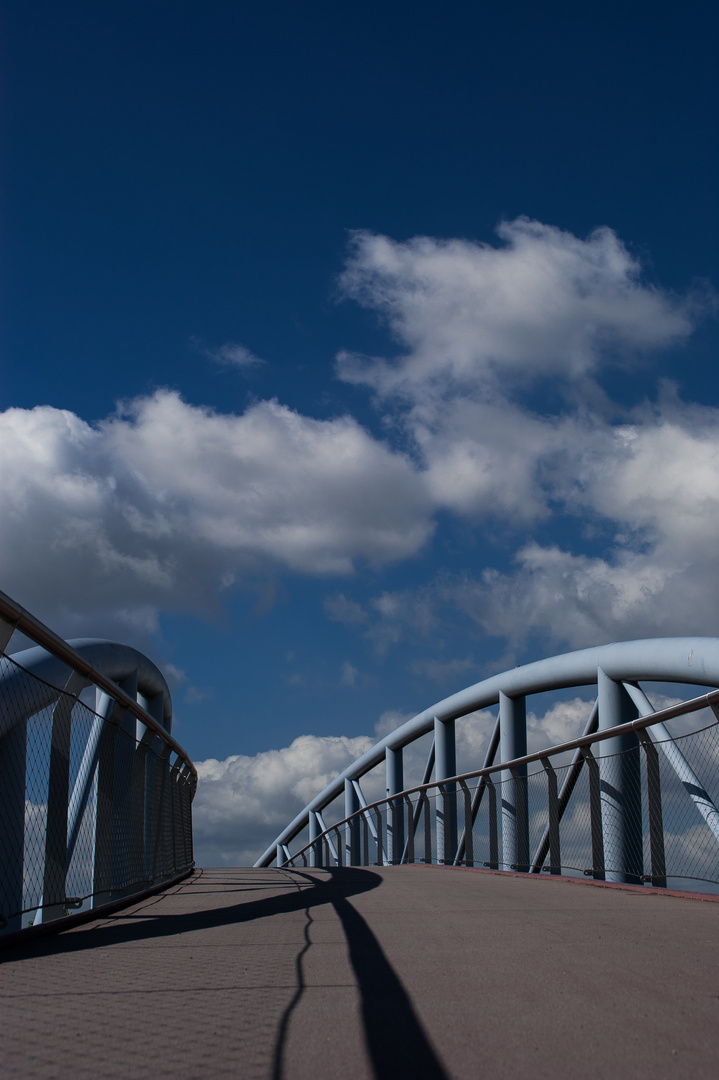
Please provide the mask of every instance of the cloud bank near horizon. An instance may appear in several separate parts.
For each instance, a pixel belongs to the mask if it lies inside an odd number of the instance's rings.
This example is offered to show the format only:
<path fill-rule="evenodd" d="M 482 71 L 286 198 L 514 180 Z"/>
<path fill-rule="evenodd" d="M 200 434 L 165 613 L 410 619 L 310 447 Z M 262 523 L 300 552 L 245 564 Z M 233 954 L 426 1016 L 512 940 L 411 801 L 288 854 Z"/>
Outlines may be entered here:
<path fill-rule="evenodd" d="M 253 864 L 286 825 L 350 763 L 371 748 L 372 744 L 411 717 L 391 710 L 382 715 L 375 726 L 374 736 L 338 737 L 303 735 L 282 749 L 263 751 L 253 756 L 233 755 L 221 761 L 210 759 L 196 763 L 200 781 L 193 808 L 196 857 L 200 866 Z M 577 697 L 553 704 L 543 715 L 528 712 L 528 744 L 530 752 L 581 734 L 593 702 Z M 456 728 L 458 769 L 471 769 L 482 759 L 496 718 L 491 711 L 484 710 L 459 720 Z M 407 786 L 421 782 L 432 736 L 428 736 L 404 749 L 404 773 Z M 384 763 L 363 778 L 361 787 L 368 803 L 385 797 Z M 323 814 L 327 825 L 345 816 L 342 797 Z"/>

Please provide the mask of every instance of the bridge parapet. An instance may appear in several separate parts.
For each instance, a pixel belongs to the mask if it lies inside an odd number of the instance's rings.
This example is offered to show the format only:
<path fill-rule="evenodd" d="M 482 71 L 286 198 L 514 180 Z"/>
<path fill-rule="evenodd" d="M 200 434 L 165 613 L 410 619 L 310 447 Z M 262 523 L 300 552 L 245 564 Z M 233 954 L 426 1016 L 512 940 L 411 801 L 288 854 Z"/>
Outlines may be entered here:
<path fill-rule="evenodd" d="M 255 865 L 338 865 L 434 862 L 516 871 L 584 874 L 601 880 L 658 886 L 719 884 L 719 691 L 715 690 L 656 712 L 639 680 L 715 686 L 719 679 L 719 639 L 681 638 L 620 643 L 556 657 L 503 673 L 448 698 L 399 727 L 349 767 L 309 803 Z M 528 694 L 594 683 L 598 693 L 581 737 L 527 755 L 526 698 Z M 454 745 L 454 720 L 496 704 L 498 713 L 482 767 L 458 774 Z M 434 737 L 422 784 L 404 787 L 401 751 L 413 741 L 432 731 Z M 367 804 L 359 781 L 385 758 L 388 797 Z M 323 815 L 344 790 L 345 815 L 327 825 Z M 684 730 L 671 733 L 665 724 L 685 716 Z"/>
<path fill-rule="evenodd" d="M 95 910 L 181 877 L 193 867 L 191 806 L 198 775 L 188 755 L 171 735 L 172 708 L 169 690 L 161 672 L 137 650 L 112 642 L 89 640 L 66 642 L 4 594 L 0 593 L 0 906 L 0 934 L 6 936 L 30 926 L 52 922 L 88 908 Z M 37 645 L 11 654 L 7 649 L 16 630 Z"/>

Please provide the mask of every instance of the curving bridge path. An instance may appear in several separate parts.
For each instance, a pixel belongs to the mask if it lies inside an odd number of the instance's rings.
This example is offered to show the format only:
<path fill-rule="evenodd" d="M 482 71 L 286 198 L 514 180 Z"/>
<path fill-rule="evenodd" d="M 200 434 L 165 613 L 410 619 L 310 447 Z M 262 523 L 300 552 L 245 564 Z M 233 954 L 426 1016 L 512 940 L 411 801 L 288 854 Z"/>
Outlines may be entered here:
<path fill-rule="evenodd" d="M 28 941 L 1 955 L 3 1077 L 148 1077 L 335 1078 L 554 1077 L 715 1078 L 719 1073 L 719 903 L 711 896 L 693 898 L 661 890 L 459 868 L 419 866 L 373 868 L 203 870 L 170 890 L 116 914 L 56 936 Z"/>
<path fill-rule="evenodd" d="M 253 868 L 193 871 L 192 806 L 198 772 L 171 733 L 172 707 L 163 675 L 135 650 L 108 642 L 66 642 L 0 592 L 0 1066 L 2 1078 L 229 1078 L 276 1080 L 554 1077 L 716 1079 L 719 1072 L 719 896 L 672 893 L 667 884 L 719 885 L 719 639 L 681 638 L 619 643 L 546 659 L 496 676 L 439 702 L 396 729 L 321 791 L 277 837 Z M 527 699 L 586 684 L 597 689 L 580 737 L 527 753 Z M 497 710 L 483 765 L 459 774 L 455 730 L 489 707 Z M 646 692 L 667 681 L 709 691 L 656 710 Z M 405 786 L 405 751 L 425 735 L 432 740 L 421 783 Z M 16 630 L 38 647 L 10 653 Z M 364 793 L 378 789 L 377 767 L 387 780 L 380 799 L 370 803 Z"/>

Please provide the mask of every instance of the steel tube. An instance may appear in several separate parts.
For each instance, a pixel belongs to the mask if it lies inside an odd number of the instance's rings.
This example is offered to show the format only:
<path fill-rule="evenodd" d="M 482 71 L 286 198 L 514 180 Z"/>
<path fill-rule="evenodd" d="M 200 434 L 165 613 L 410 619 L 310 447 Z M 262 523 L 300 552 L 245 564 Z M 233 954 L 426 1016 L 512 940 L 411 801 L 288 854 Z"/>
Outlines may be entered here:
<path fill-rule="evenodd" d="M 636 733 L 630 730 L 621 732 L 609 739 L 599 760 L 604 856 L 605 881 L 637 884 L 641 882 L 643 871 L 643 847 L 642 838 L 640 765 L 638 751 L 639 743 Z M 611 678 L 599 667 L 598 677 L 599 730 L 610 729 L 632 720 L 638 713 L 623 684 Z"/>
<path fill-rule="evenodd" d="M 529 855 L 528 850 L 528 817 L 526 791 L 527 777 L 526 765 L 519 765 L 512 768 L 505 768 L 500 775 L 501 788 L 502 848 L 503 866 L 504 870 L 515 869 L 528 870 Z M 501 692 L 499 698 L 500 754 L 504 761 L 522 757 L 527 751 L 526 716 L 526 701 L 525 697 L 513 698 Z"/>

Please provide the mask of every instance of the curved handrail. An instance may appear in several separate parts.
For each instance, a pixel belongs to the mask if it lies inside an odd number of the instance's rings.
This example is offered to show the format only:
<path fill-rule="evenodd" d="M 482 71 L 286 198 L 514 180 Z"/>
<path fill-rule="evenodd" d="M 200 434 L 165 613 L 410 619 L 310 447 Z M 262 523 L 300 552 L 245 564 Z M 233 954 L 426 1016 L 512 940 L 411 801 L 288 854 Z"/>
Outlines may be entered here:
<path fill-rule="evenodd" d="M 569 740 L 511 760 L 437 780 L 413 786 L 366 804 L 351 814 L 334 822 L 310 842 L 296 852 L 283 865 L 289 865 L 312 849 L 314 844 L 354 821 L 365 817 L 369 811 L 389 806 L 414 795 L 483 777 L 489 777 L 497 773 L 510 772 L 528 764 L 544 760 L 628 733 L 641 731 L 670 719 L 709 707 L 714 711 L 719 724 L 719 689 L 638 718 L 629 722 Z"/>
<path fill-rule="evenodd" d="M 198 772 L 186 751 L 171 734 L 172 706 L 169 688 L 160 670 L 144 655 L 130 646 L 91 638 L 66 642 L 4 593 L 0 592 L 0 787 L 3 804 L 3 829 L 0 835 L 0 933 L 3 941 L 40 923 L 62 924 L 67 911 L 91 900 L 94 911 L 104 910 L 121 898 L 175 879 L 193 867 L 191 803 L 197 787 Z M 10 655 L 8 649 L 16 630 L 37 644 Z M 93 709 L 80 696 L 88 686 L 96 689 Z"/>
<path fill-rule="evenodd" d="M 12 654 L 13 662 L 51 685 L 58 691 L 63 689 L 70 671 L 75 671 L 104 692 L 161 738 L 183 762 L 191 774 L 196 787 L 197 771 L 187 752 L 170 734 L 172 711 L 170 693 L 164 678 L 156 667 L 141 653 L 131 647 L 97 639 L 81 639 L 68 643 L 0 589 L 0 616 L 15 629 L 36 641 L 39 647 Z M 138 686 L 141 693 L 145 688 L 149 694 L 163 693 L 163 723 L 154 717 L 118 685 L 114 678 L 122 678 L 121 670 L 134 667 L 138 674 Z M 2 734 L 2 714 L 0 710 L 0 734 Z M 98 663 L 106 669 L 100 670 Z"/>
<path fill-rule="evenodd" d="M 346 768 L 305 806 L 277 837 L 256 862 L 254 866 L 268 866 L 275 857 L 277 847 L 288 844 L 308 823 L 310 814 L 322 810 L 343 792 L 346 780 L 358 780 L 385 759 L 388 750 L 400 750 L 434 728 L 435 720 L 449 722 L 498 703 L 500 694 L 512 698 L 553 690 L 597 683 L 599 670 L 617 682 L 652 681 L 673 682 L 712 686 L 719 684 L 719 638 L 697 637 L 677 637 L 617 642 L 550 657 L 500 673 L 455 693 L 424 710 L 391 732 Z"/>

